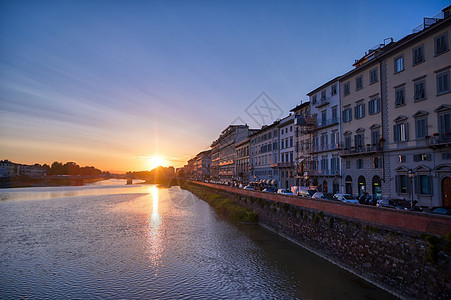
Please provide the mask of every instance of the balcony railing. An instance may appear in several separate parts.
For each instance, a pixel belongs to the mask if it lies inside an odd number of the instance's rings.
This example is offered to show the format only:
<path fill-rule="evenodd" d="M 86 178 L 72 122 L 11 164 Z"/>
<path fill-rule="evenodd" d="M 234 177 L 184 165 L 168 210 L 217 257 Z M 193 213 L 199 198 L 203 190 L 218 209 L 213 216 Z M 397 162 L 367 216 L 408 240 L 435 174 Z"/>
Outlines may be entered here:
<path fill-rule="evenodd" d="M 369 154 L 376 153 L 382 151 L 382 147 L 378 145 L 369 145 L 365 146 L 359 146 L 355 148 L 356 147 L 351 147 L 351 149 L 343 149 L 340 154 L 342 156 L 358 155 L 363 154 Z"/>
<path fill-rule="evenodd" d="M 294 162 L 281 162 L 277 164 L 277 167 L 281 168 L 286 167 L 294 167 Z"/>
<path fill-rule="evenodd" d="M 326 151 L 333 150 L 337 150 L 339 149 L 339 145 L 337 144 L 329 144 L 325 145 L 317 145 L 312 147 L 311 152 L 311 153 L 316 152 Z"/>
<path fill-rule="evenodd" d="M 427 137 L 427 142 L 429 146 L 434 147 L 438 147 L 445 146 L 451 144 L 451 132 L 446 132 L 448 133 L 437 134 L 439 135 L 436 134 L 431 137 Z"/>
<path fill-rule="evenodd" d="M 310 175 L 315 176 L 339 176 L 340 174 L 339 170 L 327 169 L 325 170 L 310 170 Z"/>
<path fill-rule="evenodd" d="M 332 118 L 330 119 L 322 120 L 318 120 L 316 127 L 317 129 L 323 127 L 332 125 L 337 124 L 338 124 L 339 121 L 338 118 Z"/>
<path fill-rule="evenodd" d="M 319 101 L 316 102 L 315 107 L 318 108 L 329 104 L 330 102 L 330 98 L 328 97 L 322 97 L 324 98 L 320 98 Z"/>

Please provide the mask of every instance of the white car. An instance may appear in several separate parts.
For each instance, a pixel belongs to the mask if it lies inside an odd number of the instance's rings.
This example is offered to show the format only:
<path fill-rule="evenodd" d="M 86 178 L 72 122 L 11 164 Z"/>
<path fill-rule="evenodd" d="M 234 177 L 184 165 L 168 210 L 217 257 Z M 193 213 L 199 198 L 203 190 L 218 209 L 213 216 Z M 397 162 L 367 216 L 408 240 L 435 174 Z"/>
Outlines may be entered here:
<path fill-rule="evenodd" d="M 359 204 L 359 201 L 353 196 L 349 194 L 335 194 L 334 197 L 338 200 L 347 203 Z"/>
<path fill-rule="evenodd" d="M 286 189 L 278 189 L 277 192 L 279 194 L 289 195 L 293 195 L 293 194 L 290 190 Z"/>
<path fill-rule="evenodd" d="M 246 186 L 242 189 L 249 190 L 255 190 L 253 187 L 248 185 L 249 186 Z"/>

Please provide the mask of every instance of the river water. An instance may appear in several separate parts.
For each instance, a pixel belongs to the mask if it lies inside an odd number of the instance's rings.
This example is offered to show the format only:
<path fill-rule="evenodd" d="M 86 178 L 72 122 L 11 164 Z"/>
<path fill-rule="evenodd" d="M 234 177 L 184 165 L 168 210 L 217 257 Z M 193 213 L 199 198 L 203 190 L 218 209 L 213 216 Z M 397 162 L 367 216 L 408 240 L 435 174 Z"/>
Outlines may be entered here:
<path fill-rule="evenodd" d="M 0 190 L 0 299 L 34 298 L 71 299 L 297 299 L 390 299 L 392 296 L 296 245 L 256 225 L 237 225 L 224 220 L 206 203 L 178 187 L 162 189 L 152 185 L 139 184 L 126 186 L 124 180 L 110 180 L 80 187 L 49 187 L 10 189 Z"/>

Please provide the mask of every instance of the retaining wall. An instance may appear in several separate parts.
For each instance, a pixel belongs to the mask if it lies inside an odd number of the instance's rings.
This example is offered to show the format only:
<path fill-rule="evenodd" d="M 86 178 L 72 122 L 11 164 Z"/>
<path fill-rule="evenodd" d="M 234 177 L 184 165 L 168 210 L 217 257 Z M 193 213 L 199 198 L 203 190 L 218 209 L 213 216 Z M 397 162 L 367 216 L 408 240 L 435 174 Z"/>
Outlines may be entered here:
<path fill-rule="evenodd" d="M 361 277 L 403 298 L 451 299 L 451 267 L 450 262 L 451 250 L 451 217 L 440 216 L 361 205 L 355 205 L 332 201 L 311 199 L 245 190 L 215 184 L 196 182 L 197 188 L 221 194 L 234 200 L 243 206 L 259 214 L 259 222 L 282 235 L 295 241 L 303 246 Z"/>

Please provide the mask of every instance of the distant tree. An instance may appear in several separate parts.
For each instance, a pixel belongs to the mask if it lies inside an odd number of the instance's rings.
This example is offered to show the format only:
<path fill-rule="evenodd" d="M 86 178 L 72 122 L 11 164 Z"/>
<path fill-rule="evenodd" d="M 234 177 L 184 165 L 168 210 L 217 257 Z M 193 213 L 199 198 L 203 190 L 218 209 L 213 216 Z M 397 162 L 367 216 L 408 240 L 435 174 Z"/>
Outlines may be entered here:
<path fill-rule="evenodd" d="M 50 173 L 52 175 L 64 175 L 64 167 L 62 163 L 60 162 L 54 161 L 51 166 Z"/>
<path fill-rule="evenodd" d="M 62 167 L 65 169 L 65 173 L 67 173 L 63 175 L 80 175 L 80 166 L 74 162 L 66 162 L 66 164 Z"/>

